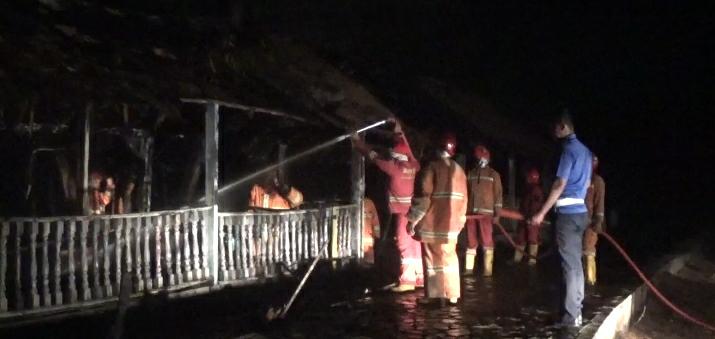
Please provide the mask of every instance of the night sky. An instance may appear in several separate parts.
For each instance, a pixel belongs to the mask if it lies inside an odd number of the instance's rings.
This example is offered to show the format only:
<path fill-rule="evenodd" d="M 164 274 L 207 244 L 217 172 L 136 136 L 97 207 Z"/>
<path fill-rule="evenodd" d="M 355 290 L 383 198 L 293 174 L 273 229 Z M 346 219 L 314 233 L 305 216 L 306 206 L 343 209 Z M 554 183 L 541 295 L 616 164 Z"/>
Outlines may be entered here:
<path fill-rule="evenodd" d="M 337 1 L 323 0 L 294 2 L 270 1 L 244 1 L 244 26 L 235 33 L 243 43 L 252 43 L 268 36 L 288 37 L 306 45 L 366 87 L 409 124 L 418 125 L 417 120 L 438 121 L 440 113 L 419 100 L 418 83 L 424 78 L 434 78 L 480 97 L 521 128 L 545 135 L 544 117 L 554 113 L 560 104 L 565 104 L 576 117 L 577 132 L 584 142 L 599 155 L 608 193 L 607 208 L 618 211 L 621 232 L 632 235 L 651 234 L 656 248 L 686 235 L 688 231 L 710 229 L 701 220 L 707 219 L 714 167 L 707 164 L 715 155 L 711 146 L 713 118 L 712 9 L 695 3 L 582 4 L 545 5 L 541 3 L 482 4 L 471 1 Z M 99 2 L 120 8 L 164 15 L 214 17 L 218 21 L 227 19 L 226 1 L 105 1 Z M 231 31 L 228 25 L 221 35 Z"/>
<path fill-rule="evenodd" d="M 644 249 L 660 251 L 694 231 L 709 230 L 709 226 L 701 221 L 707 214 L 712 188 L 713 166 L 708 164 L 715 155 L 711 146 L 713 119 L 712 9 L 695 4 L 595 4 L 544 5 L 540 3 L 486 5 L 463 1 L 442 2 L 416 1 L 410 5 L 370 1 L 348 2 L 342 6 L 323 1 L 324 7 L 313 4 L 276 12 L 270 30 L 288 32 L 355 69 L 356 75 L 374 86 L 393 105 L 400 105 L 399 95 L 386 95 L 395 87 L 403 88 L 420 77 L 435 77 L 473 91 L 493 104 L 499 113 L 544 134 L 543 118 L 554 113 L 561 102 L 576 116 L 577 132 L 588 146 L 601 157 L 601 171 L 607 183 L 607 207 L 618 211 L 620 232 L 634 240 L 648 234 Z"/>

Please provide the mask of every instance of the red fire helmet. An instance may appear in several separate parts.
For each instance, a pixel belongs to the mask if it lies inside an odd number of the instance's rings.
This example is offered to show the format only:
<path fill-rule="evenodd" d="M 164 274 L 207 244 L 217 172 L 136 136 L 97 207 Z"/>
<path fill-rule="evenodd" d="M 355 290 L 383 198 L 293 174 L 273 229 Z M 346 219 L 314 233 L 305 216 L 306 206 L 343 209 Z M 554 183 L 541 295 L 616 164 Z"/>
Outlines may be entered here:
<path fill-rule="evenodd" d="M 474 154 L 475 158 L 479 159 L 483 159 L 490 160 L 490 152 L 487 148 L 487 147 L 481 144 L 478 144 L 474 149 Z"/>
<path fill-rule="evenodd" d="M 448 132 L 443 134 L 441 139 L 440 142 L 440 146 L 442 150 L 447 152 L 450 156 L 454 156 L 456 153 L 457 144 L 457 140 L 456 136 L 452 133 Z"/>
<path fill-rule="evenodd" d="M 526 176 L 526 182 L 529 184 L 538 184 L 540 180 L 540 175 L 539 171 L 535 168 L 531 168 L 527 171 Z"/>
<path fill-rule="evenodd" d="M 396 140 L 396 142 L 393 147 L 392 151 L 394 157 L 394 154 L 397 154 L 401 156 L 404 156 L 404 158 L 407 158 L 410 151 L 408 144 L 406 143 L 404 138 L 400 136 L 400 138 Z"/>

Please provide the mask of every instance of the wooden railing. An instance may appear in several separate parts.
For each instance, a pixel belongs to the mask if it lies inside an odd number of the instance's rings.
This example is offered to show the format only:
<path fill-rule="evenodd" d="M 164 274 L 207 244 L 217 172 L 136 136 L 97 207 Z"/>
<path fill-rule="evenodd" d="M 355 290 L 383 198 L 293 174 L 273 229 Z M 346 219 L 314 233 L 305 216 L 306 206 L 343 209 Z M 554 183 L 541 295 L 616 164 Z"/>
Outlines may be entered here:
<path fill-rule="evenodd" d="M 279 266 L 294 266 L 316 256 L 321 244 L 331 241 L 324 257 L 334 259 L 359 257 L 360 213 L 356 204 L 322 209 L 280 212 L 242 213 L 219 213 L 216 228 L 204 224 L 215 207 L 111 216 L 79 216 L 40 218 L 15 218 L 0 220 L 0 318 L 10 319 L 30 314 L 40 314 L 99 305 L 116 301 L 123 272 L 131 274 L 133 296 L 139 297 L 143 294 L 196 288 L 198 294 L 226 284 L 275 277 Z M 218 251 L 212 251 L 210 237 L 218 238 Z M 198 290 L 199 285 L 213 288 Z M 218 260 L 210 257 L 217 252 Z M 217 271 L 217 279 L 210 275 Z M 219 265 L 215 271 L 210 265 Z"/>
<path fill-rule="evenodd" d="M 358 256 L 359 226 L 356 221 L 357 205 L 349 205 L 323 209 L 278 212 L 244 213 L 219 213 L 219 280 L 223 282 L 264 277 L 273 277 L 281 267 L 291 267 L 316 256 L 323 243 L 329 240 L 330 245 L 321 256 L 332 259 L 353 258 Z"/>

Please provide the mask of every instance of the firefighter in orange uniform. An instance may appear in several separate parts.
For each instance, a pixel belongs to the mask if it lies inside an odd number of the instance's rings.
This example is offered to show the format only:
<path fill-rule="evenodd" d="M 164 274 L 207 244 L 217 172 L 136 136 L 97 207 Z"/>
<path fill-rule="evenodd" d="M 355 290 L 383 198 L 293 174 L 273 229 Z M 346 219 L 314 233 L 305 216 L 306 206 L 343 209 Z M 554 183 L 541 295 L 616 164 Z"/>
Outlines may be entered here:
<path fill-rule="evenodd" d="M 389 159 L 383 159 L 370 147 L 363 142 L 357 135 L 353 136 L 353 144 L 355 148 L 375 164 L 383 172 L 389 176 L 389 182 L 387 192 L 391 217 L 391 227 L 394 227 L 397 241 L 397 245 L 400 255 L 400 270 L 399 285 L 392 288 L 392 292 L 400 292 L 411 291 L 424 285 L 420 243 L 411 237 L 406 231 L 407 219 L 406 215 L 410 207 L 414 186 L 415 177 L 420 167 L 412 152 L 406 137 L 399 122 L 391 118 L 394 123 L 393 136 L 394 145 L 391 150 Z"/>
<path fill-rule="evenodd" d="M 380 228 L 379 217 L 374 203 L 370 198 L 365 198 L 363 204 L 364 212 L 362 244 L 365 262 L 372 264 L 374 264 L 374 248 L 375 240 L 379 238 L 380 232 Z"/>
<path fill-rule="evenodd" d="M 408 232 L 413 235 L 422 242 L 422 256 L 426 273 L 425 290 L 425 299 L 420 299 L 420 303 L 426 304 L 434 300 L 446 300 L 452 304 L 457 303 L 460 293 L 459 261 L 456 251 L 457 238 L 465 223 L 467 207 L 467 182 L 465 173 L 459 164 L 452 159 L 455 153 L 457 142 L 455 137 L 451 134 L 447 134 L 442 138 L 438 159 L 431 161 L 428 165 L 420 174 L 412 204 L 407 216 L 409 221 L 407 225 Z"/>
<path fill-rule="evenodd" d="M 90 176 L 90 180 L 89 185 L 91 194 L 90 197 L 90 215 L 103 215 L 112 210 L 107 208 L 112 202 L 114 198 L 115 185 L 112 177 L 108 176 L 106 177 L 98 172 L 93 172 Z"/>
<path fill-rule="evenodd" d="M 593 154 L 592 163 L 593 170 L 590 184 L 585 200 L 591 222 L 590 227 L 587 228 L 584 234 L 584 254 L 586 282 L 591 285 L 595 285 L 597 280 L 596 273 L 596 246 L 598 238 L 598 233 L 602 231 L 604 219 L 605 201 L 605 183 L 602 177 L 596 173 L 599 160 L 597 156 Z"/>
<path fill-rule="evenodd" d="M 538 212 L 542 206 L 544 198 L 543 191 L 540 184 L 540 174 L 536 168 L 532 168 L 527 171 L 526 178 L 526 187 L 520 202 L 520 211 L 526 219 L 519 222 L 516 242 L 517 248 L 514 254 L 514 262 L 521 262 L 528 241 L 529 266 L 536 264 L 536 257 L 538 253 L 539 241 L 539 229 L 540 225 L 527 225 L 526 220 Z"/>
<path fill-rule="evenodd" d="M 255 184 L 252 188 L 250 194 L 249 207 L 260 209 L 283 210 L 298 208 L 303 202 L 303 194 L 295 188 L 279 182 L 278 176 L 277 172 L 269 175 L 263 185 Z"/>
<path fill-rule="evenodd" d="M 469 171 L 468 179 L 469 191 L 469 201 L 468 214 L 478 216 L 478 218 L 468 220 L 466 224 L 467 228 L 468 244 L 466 254 L 466 272 L 471 273 L 474 267 L 478 244 L 482 247 L 484 268 L 483 275 L 488 277 L 492 275 L 494 244 L 492 234 L 493 224 L 499 222 L 499 212 L 502 207 L 502 185 L 499 173 L 489 166 L 490 152 L 484 145 L 477 145 L 474 150 L 474 155 L 477 161 L 476 167 Z"/>

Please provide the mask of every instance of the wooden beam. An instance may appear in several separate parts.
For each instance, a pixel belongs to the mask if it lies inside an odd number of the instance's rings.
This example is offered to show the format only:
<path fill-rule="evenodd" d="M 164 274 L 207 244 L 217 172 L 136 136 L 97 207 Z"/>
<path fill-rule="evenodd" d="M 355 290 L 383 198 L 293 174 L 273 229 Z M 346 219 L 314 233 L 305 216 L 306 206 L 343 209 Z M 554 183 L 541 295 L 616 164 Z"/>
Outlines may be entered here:
<path fill-rule="evenodd" d="M 208 104 L 216 104 L 220 106 L 246 111 L 266 114 L 276 116 L 287 118 L 306 123 L 308 123 L 308 120 L 298 116 L 275 110 L 253 106 L 246 105 L 211 99 L 189 98 L 180 98 L 180 101 L 185 103 Z"/>

